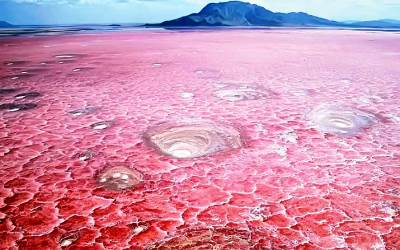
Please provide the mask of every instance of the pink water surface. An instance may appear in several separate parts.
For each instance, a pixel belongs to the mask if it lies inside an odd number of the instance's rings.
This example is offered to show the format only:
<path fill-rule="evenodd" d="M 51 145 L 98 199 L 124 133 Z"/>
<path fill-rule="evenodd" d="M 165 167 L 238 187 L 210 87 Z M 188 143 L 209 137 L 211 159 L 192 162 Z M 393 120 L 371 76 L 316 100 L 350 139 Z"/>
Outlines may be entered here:
<path fill-rule="evenodd" d="M 0 103 L 37 103 L 37 108 L 16 112 L 0 109 L 0 249 L 400 249 L 400 37 L 399 33 L 358 31 L 312 30 L 223 30 L 219 31 L 146 31 L 39 37 L 3 38 L 0 42 L 0 88 L 17 88 L 16 92 L 0 94 Z M 242 146 L 193 159 L 179 159 L 163 154 L 143 139 L 147 129 L 163 122 L 171 123 L 193 119 L 228 125 L 240 132 Z M 352 136 L 324 133 L 313 127 L 305 114 L 322 103 L 340 104 L 374 114 L 376 121 L 371 126 Z M 123 190 L 108 189 L 100 183 L 105 170 L 121 166 L 134 172 L 133 186 Z M 214 93 L 222 89 L 236 89 L 247 85 L 264 93 L 256 98 L 239 101 L 228 101 L 220 98 Z M 31 91 L 41 92 L 41 96 L 16 100 L 14 95 Z M 90 107 L 79 116 L 69 112 Z"/>

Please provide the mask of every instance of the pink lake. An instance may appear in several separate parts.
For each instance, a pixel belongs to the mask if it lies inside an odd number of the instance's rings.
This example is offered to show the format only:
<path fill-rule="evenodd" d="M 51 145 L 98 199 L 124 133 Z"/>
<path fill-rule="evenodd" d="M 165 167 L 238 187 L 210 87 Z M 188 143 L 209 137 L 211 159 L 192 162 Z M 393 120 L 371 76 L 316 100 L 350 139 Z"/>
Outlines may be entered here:
<path fill-rule="evenodd" d="M 392 249 L 400 249 L 400 33 L 345 30 L 277 30 L 135 31 L 32 37 L 1 38 L 0 47 L 0 249 Z"/>

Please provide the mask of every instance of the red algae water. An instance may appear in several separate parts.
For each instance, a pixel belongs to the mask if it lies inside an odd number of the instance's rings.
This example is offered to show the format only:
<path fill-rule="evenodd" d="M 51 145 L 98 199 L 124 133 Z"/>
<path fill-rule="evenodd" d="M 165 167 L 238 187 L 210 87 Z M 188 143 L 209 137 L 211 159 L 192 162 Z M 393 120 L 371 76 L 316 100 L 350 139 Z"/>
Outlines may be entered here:
<path fill-rule="evenodd" d="M 32 37 L 2 38 L 0 42 L 0 249 L 392 249 L 400 248 L 400 33 L 338 30 L 208 30 L 204 31 L 144 31 Z"/>

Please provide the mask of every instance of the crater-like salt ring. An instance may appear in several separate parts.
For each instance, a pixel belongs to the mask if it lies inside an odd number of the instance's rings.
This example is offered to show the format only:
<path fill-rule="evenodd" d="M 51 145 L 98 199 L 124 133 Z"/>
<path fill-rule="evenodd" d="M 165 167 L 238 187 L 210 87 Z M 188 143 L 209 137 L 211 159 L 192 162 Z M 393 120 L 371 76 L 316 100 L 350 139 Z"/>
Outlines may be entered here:
<path fill-rule="evenodd" d="M 234 102 L 234 101 L 251 100 L 256 100 L 261 99 L 266 97 L 267 96 L 263 93 L 255 89 L 249 88 L 239 88 L 235 89 L 223 89 L 215 91 L 214 94 L 217 97 L 224 100 Z"/>
<path fill-rule="evenodd" d="M 363 129 L 368 127 L 375 123 L 377 119 L 373 114 L 354 108 L 346 106 L 337 105 L 329 104 L 322 104 L 313 109 L 312 111 L 307 114 L 307 118 L 311 121 L 316 128 L 321 131 L 327 133 L 331 133 L 341 135 L 355 135 Z"/>
<path fill-rule="evenodd" d="M 104 188 L 112 190 L 122 190 L 135 187 L 142 182 L 143 178 L 143 174 L 135 169 L 126 167 L 122 165 L 117 164 L 113 167 L 108 167 L 101 171 L 97 177 L 98 183 L 102 185 Z"/>
<path fill-rule="evenodd" d="M 148 129 L 145 134 L 145 139 L 155 148 L 162 153 L 177 158 L 195 158 L 211 154 L 217 152 L 230 149 L 240 148 L 242 144 L 240 133 L 231 126 L 217 124 L 210 122 L 189 122 L 170 123 L 165 123 Z"/>

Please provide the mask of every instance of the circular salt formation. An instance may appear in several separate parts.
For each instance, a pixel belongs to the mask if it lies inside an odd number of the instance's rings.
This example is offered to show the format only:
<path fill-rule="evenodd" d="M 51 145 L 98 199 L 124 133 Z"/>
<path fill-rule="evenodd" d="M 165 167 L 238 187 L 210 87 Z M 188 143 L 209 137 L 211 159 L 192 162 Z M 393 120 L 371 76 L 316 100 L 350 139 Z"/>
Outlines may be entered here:
<path fill-rule="evenodd" d="M 164 123 L 149 129 L 145 134 L 146 140 L 150 142 L 150 144 L 162 153 L 177 158 L 195 158 L 211 154 L 220 151 L 231 149 L 240 148 L 242 144 L 239 132 L 230 126 L 215 124 L 211 122 L 197 121 L 182 121 L 184 122 Z"/>
<path fill-rule="evenodd" d="M 20 99 L 31 98 L 35 98 L 40 96 L 41 94 L 38 92 L 25 92 L 27 93 L 22 93 L 15 96 L 15 99 Z"/>
<path fill-rule="evenodd" d="M 101 184 L 104 188 L 112 190 L 122 190 L 134 187 L 141 183 L 143 179 L 143 175 L 138 171 L 134 169 L 122 166 L 114 166 L 116 167 L 107 168 L 100 172 L 97 178 L 97 182 Z"/>
<path fill-rule="evenodd" d="M 61 64 L 68 63 L 72 63 L 85 56 L 86 55 L 80 54 L 59 54 L 54 56 L 57 60 L 58 58 L 58 63 Z"/>
<path fill-rule="evenodd" d="M 75 68 L 71 71 L 75 72 L 78 72 L 85 71 L 93 69 L 92 67 L 81 67 L 77 68 Z"/>
<path fill-rule="evenodd" d="M 323 132 L 349 136 L 357 134 L 361 130 L 370 126 L 376 121 L 376 117 L 370 113 L 346 106 L 335 105 L 331 104 L 322 104 L 311 111 L 307 115 L 307 117 L 313 124 L 317 129 Z"/>
<path fill-rule="evenodd" d="M 204 79 L 215 79 L 220 78 L 221 74 L 220 71 L 212 69 L 205 68 L 203 69 L 199 69 L 195 70 L 195 73 L 199 78 Z"/>
<path fill-rule="evenodd" d="M 45 68 L 29 68 L 20 72 L 20 75 L 33 75 L 42 73 L 47 71 L 47 69 Z"/>
<path fill-rule="evenodd" d="M 266 97 L 265 93 L 264 93 L 252 88 L 242 87 L 244 88 L 226 89 L 221 89 L 214 92 L 215 96 L 216 96 L 221 99 L 232 102 L 238 101 L 249 100 L 256 100 L 261 99 Z"/>
<path fill-rule="evenodd" d="M 93 158 L 94 157 L 94 153 L 90 150 L 86 150 L 86 151 L 79 153 L 75 155 L 75 158 L 77 158 L 82 161 L 87 161 Z"/>
<path fill-rule="evenodd" d="M 70 114 L 74 116 L 78 116 L 87 115 L 93 113 L 98 109 L 94 107 L 85 107 L 85 108 L 74 110 L 69 112 Z"/>
<path fill-rule="evenodd" d="M 63 58 L 61 59 L 69 58 L 73 58 L 76 56 L 70 55 L 57 55 L 54 57 L 59 58 Z"/>
<path fill-rule="evenodd" d="M 72 59 L 80 57 L 82 57 L 85 55 L 81 54 L 57 54 L 59 55 L 55 55 L 54 57 L 60 59 Z"/>
<path fill-rule="evenodd" d="M 108 128 L 112 125 L 112 122 L 108 121 L 101 121 L 103 122 L 98 122 L 91 125 L 91 128 L 95 130 L 102 130 Z"/>
<path fill-rule="evenodd" d="M 194 96 L 194 94 L 189 92 L 182 92 L 180 95 L 182 99 L 192 99 Z"/>
<path fill-rule="evenodd" d="M 7 103 L 5 104 L 1 104 L 0 106 L 0 110 L 6 110 L 10 112 L 14 112 L 26 110 L 32 109 L 37 107 L 37 104 L 31 103 L 23 103 L 19 104 L 13 103 Z"/>
<path fill-rule="evenodd" d="M 73 233 L 68 233 L 62 236 L 59 242 L 60 247 L 65 248 L 69 246 L 79 239 L 79 234 L 76 232 L 71 232 Z"/>

